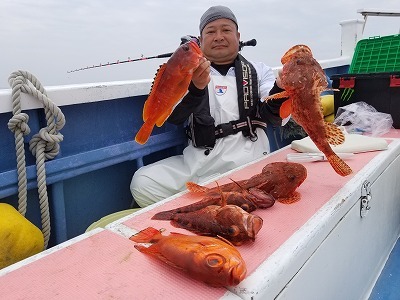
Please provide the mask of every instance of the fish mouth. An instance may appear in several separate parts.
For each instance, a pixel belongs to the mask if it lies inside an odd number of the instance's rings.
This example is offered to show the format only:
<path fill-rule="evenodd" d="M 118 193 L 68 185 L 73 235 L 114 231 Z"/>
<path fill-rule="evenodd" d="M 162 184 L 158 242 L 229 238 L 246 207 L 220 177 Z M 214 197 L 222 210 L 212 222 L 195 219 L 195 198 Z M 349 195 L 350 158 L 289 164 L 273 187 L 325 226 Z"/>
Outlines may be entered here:
<path fill-rule="evenodd" d="M 188 43 L 192 46 L 191 47 L 196 53 L 197 54 L 201 56 L 203 56 L 203 54 L 197 42 L 192 39 L 192 41 L 191 39 Z"/>
<path fill-rule="evenodd" d="M 239 264 L 231 268 L 229 274 L 230 274 L 229 279 L 229 285 L 231 286 L 235 286 L 239 284 L 246 276 L 247 271 L 246 267 L 243 263 L 239 263 Z"/>
<path fill-rule="evenodd" d="M 247 228 L 248 236 L 254 241 L 256 236 L 262 227 L 263 223 L 263 219 L 257 216 L 253 215 L 249 217 L 248 216 L 247 225 L 248 225 Z"/>
<path fill-rule="evenodd" d="M 258 207 L 256 208 L 268 208 L 274 205 L 275 201 L 275 198 L 269 193 L 268 193 L 261 189 L 253 187 L 248 189 L 249 193 L 253 196 L 250 200 L 251 201 Z"/>
<path fill-rule="evenodd" d="M 306 45 L 299 44 L 301 45 L 296 45 L 292 47 L 288 50 L 286 52 L 282 57 L 281 59 L 281 63 L 284 64 L 288 62 L 296 53 L 301 53 L 299 52 L 311 54 L 312 55 L 311 49 Z"/>

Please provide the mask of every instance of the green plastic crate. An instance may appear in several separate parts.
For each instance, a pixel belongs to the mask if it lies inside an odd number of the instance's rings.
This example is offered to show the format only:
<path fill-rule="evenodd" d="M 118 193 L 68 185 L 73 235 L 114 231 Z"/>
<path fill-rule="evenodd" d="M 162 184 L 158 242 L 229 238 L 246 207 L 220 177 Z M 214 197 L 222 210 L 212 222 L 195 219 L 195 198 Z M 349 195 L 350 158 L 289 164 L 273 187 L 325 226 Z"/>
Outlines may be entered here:
<path fill-rule="evenodd" d="M 400 71 L 400 34 L 394 35 L 379 37 L 373 37 L 361 40 L 357 43 L 354 55 L 349 69 L 349 73 L 374 73 L 383 72 Z"/>

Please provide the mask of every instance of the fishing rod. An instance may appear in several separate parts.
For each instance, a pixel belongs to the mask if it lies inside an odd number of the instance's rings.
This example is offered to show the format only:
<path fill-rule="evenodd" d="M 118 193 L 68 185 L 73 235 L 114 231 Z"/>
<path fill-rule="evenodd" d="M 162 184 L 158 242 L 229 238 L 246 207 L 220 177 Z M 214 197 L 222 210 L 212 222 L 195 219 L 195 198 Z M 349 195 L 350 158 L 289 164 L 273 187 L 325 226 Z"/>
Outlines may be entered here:
<path fill-rule="evenodd" d="M 71 73 L 84 70 L 102 67 L 127 63 L 138 61 L 148 60 L 158 58 L 166 58 L 171 57 L 174 52 L 168 52 L 170 53 L 166 53 L 153 56 L 145 57 L 143 55 L 139 58 L 131 59 L 129 56 L 127 60 L 121 60 L 123 61 L 118 60 L 114 62 L 110 62 L 103 64 L 101 63 L 97 65 L 94 65 L 81 68 L 69 71 L 67 71 L 67 73 Z M 240 51 L 246 46 L 256 46 L 257 42 L 254 38 L 251 40 L 245 42 L 241 41 L 239 43 L 239 51 Z M 191 40 L 195 40 L 199 45 L 199 41 L 196 37 L 188 35 L 188 36 L 181 37 L 181 44 L 183 44 Z"/>
<path fill-rule="evenodd" d="M 257 43 L 256 39 L 252 39 L 246 42 L 240 41 L 239 44 L 239 51 L 241 51 L 242 50 L 244 46 L 253 46 L 253 47 L 257 45 Z"/>
<path fill-rule="evenodd" d="M 127 60 L 125 60 L 119 61 L 119 60 L 110 63 L 110 62 L 103 64 L 101 63 L 98 65 L 89 66 L 82 68 L 69 71 L 66 72 L 69 73 L 85 70 L 107 66 L 115 65 L 120 64 L 137 61 L 146 60 L 157 58 L 167 58 L 171 56 L 172 56 L 173 52 L 169 52 L 171 53 L 166 53 L 154 56 L 146 57 L 143 56 L 139 58 L 133 59 L 132 60 L 129 56 Z"/>

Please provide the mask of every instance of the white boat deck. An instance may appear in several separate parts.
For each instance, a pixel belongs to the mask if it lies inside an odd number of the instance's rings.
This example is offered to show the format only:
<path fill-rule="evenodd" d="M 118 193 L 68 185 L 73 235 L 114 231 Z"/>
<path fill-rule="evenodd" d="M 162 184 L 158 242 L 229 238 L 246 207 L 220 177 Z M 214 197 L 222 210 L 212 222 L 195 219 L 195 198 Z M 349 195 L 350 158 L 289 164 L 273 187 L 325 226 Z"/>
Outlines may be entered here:
<path fill-rule="evenodd" d="M 133 248 L 133 244 L 127 237 L 149 226 L 166 229 L 165 234 L 172 231 L 190 234 L 186 230 L 175 228 L 165 221 L 150 220 L 155 212 L 193 202 L 198 199 L 184 192 L 112 223 L 105 230 L 96 229 L 0 271 L 2 296 L 8 299 L 19 299 L 29 295 L 29 299 L 69 299 L 83 295 L 87 298 L 118 298 L 163 299 L 167 298 L 196 299 L 293 299 L 293 294 L 305 299 L 324 295 L 324 299 L 355 299 L 369 295 L 376 277 L 372 271 L 382 268 L 384 261 L 369 258 L 389 253 L 399 234 L 400 228 L 400 203 L 390 202 L 383 204 L 390 206 L 387 217 L 380 214 L 381 204 L 374 202 L 367 218 L 360 218 L 358 209 L 360 192 L 359 188 L 365 179 L 378 180 L 392 160 L 399 164 L 400 146 L 400 132 L 394 129 L 388 137 L 389 150 L 358 154 L 348 162 L 355 172 L 346 178 L 338 176 L 327 162 L 307 163 L 308 178 L 298 189 L 302 196 L 301 201 L 291 205 L 277 203 L 270 209 L 256 211 L 264 220 L 264 225 L 255 242 L 238 247 L 248 266 L 248 277 L 236 287 L 222 288 L 212 288 L 187 276 L 183 273 L 148 257 Z M 283 161 L 292 150 L 287 148 L 276 152 L 263 159 L 223 175 L 218 180 L 220 184 L 229 182 L 229 178 L 243 179 L 259 172 L 265 164 L 275 161 Z M 385 223 L 385 235 L 379 227 L 372 234 L 377 240 L 362 239 L 354 245 L 354 236 L 370 230 L 369 224 Z M 362 232 L 353 232 L 350 227 L 336 232 L 354 212 L 357 217 L 350 222 Z M 351 251 L 362 251 L 368 249 L 361 257 L 370 261 L 355 259 Z M 310 285 L 305 290 L 303 285 L 318 279 L 320 284 Z M 370 247 L 378 242 L 383 247 Z M 337 276 L 337 271 L 342 271 L 344 276 Z M 350 251 L 349 243 L 356 247 Z M 330 243 L 334 243 L 336 247 L 331 248 Z M 320 271 L 314 269 L 316 264 Z M 301 281 L 296 280 L 301 275 Z"/>

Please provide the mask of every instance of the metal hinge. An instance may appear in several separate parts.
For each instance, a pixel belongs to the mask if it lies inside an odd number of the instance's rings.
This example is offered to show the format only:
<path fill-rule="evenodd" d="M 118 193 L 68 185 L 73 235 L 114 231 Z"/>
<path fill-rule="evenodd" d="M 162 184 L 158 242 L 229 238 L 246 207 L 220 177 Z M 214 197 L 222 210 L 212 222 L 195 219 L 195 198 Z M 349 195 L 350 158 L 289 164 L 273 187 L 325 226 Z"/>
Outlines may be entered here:
<path fill-rule="evenodd" d="M 360 207 L 360 215 L 361 217 L 365 217 L 371 207 L 370 207 L 369 203 L 372 198 L 371 193 L 371 183 L 368 181 L 364 181 L 361 188 Z"/>

